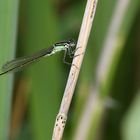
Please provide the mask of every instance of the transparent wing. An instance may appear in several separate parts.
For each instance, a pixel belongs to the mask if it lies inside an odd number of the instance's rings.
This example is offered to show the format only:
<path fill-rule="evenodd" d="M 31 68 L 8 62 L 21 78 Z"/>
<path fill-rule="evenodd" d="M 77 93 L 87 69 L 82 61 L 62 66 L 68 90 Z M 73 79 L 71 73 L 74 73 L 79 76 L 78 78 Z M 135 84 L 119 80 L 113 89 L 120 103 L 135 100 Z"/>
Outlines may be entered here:
<path fill-rule="evenodd" d="M 38 59 L 44 56 L 48 56 L 47 55 L 51 54 L 51 53 L 53 49 L 53 47 L 51 47 L 43 50 L 42 50 L 39 52 L 32 55 L 19 58 L 12 60 L 3 65 L 1 71 L 2 69 L 2 73 L 0 73 L 0 75 L 4 74 L 8 72 L 13 72 L 21 70 L 22 68 L 38 60 L 40 60 Z"/>

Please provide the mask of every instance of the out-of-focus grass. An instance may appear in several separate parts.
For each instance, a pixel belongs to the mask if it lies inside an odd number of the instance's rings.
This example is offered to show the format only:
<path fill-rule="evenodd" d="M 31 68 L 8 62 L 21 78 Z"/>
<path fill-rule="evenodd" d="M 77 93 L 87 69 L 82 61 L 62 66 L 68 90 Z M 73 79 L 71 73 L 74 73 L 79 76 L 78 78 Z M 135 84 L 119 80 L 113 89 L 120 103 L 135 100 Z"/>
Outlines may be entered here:
<path fill-rule="evenodd" d="M 19 16 L 20 18 L 18 42 L 19 51 L 18 56 L 21 56 L 33 53 L 43 48 L 47 48 L 55 42 L 63 39 L 72 38 L 77 39 L 83 15 L 86 2 L 81 0 L 77 1 L 59 1 L 43 0 L 39 1 L 35 0 L 26 1 L 22 0 L 20 4 L 20 12 Z M 28 79 L 27 84 L 30 83 L 29 88 L 31 89 L 28 99 L 29 103 L 25 118 L 21 123 L 22 131 L 17 131 L 21 134 L 16 138 L 20 140 L 22 139 L 45 140 L 50 140 L 55 119 L 56 113 L 57 114 L 67 77 L 67 71 L 69 66 L 62 64 L 62 54 L 57 54 L 54 56 L 44 59 L 39 62 L 30 66 L 24 75 Z M 109 27 L 115 5 L 117 1 L 106 0 L 106 1 L 99 0 L 94 25 L 93 23 L 94 28 L 91 33 L 84 61 L 77 88 L 78 94 L 74 97 L 66 127 L 64 139 L 71 139 L 75 131 L 80 116 L 88 96 L 91 81 L 93 82 L 96 76 L 95 72 L 97 64 L 102 48 L 107 31 Z M 0 48 L 2 48 L 3 52 L 0 51 L 0 64 L 11 59 L 14 55 L 15 38 L 17 17 L 17 2 L 15 1 L 10 2 L 0 0 L 0 15 L 1 19 L 0 32 Z M 127 57 L 130 63 L 132 57 L 130 52 L 134 50 L 132 49 L 126 49 L 115 58 L 121 57 L 121 54 L 126 56 L 125 60 L 118 66 L 116 62 L 114 64 L 116 65 L 110 79 L 108 76 L 105 84 L 104 85 L 105 93 L 102 94 L 107 96 L 109 89 L 116 95 L 114 95 L 118 102 L 122 102 L 127 106 L 127 101 L 123 98 L 128 96 L 126 92 L 129 84 L 129 79 L 133 80 L 133 74 L 131 78 L 126 76 L 130 75 L 132 64 L 128 65 Z M 0 78 L 0 96 L 1 94 L 0 103 L 0 114 L 4 114 L 0 118 L 0 138 L 6 138 L 9 120 L 6 116 L 8 117 L 11 97 L 12 83 L 12 77 L 8 75 Z M 121 37 L 123 36 L 127 42 L 133 46 L 132 40 L 128 40 L 126 39 L 130 32 L 131 27 L 139 5 L 139 0 L 133 0 L 130 6 L 120 29 Z M 105 124 L 106 131 L 102 132 L 107 134 L 104 139 L 114 138 L 119 139 L 117 135 L 119 126 L 118 119 L 122 110 L 119 112 L 114 109 L 114 114 L 108 113 L 112 117 L 107 120 L 107 127 Z M 99 125 L 98 122 L 101 116 L 97 116 L 96 120 L 93 119 L 94 126 L 90 128 L 93 130 L 95 135 L 97 130 L 95 125 Z M 123 73 L 118 72 L 119 67 L 123 69 Z M 119 78 L 114 82 L 114 74 Z M 118 86 L 117 82 L 121 81 L 122 85 Z M 90 130 L 88 139 L 91 139 Z M 127 86 L 124 89 L 123 83 Z M 122 98 L 120 94 L 125 94 Z M 117 75 L 115 72 L 117 69 Z M 131 94 L 131 89 L 129 95 Z"/>
<path fill-rule="evenodd" d="M 118 106 L 116 108 L 108 110 L 107 115 L 107 119 L 106 124 L 108 127 L 109 128 L 105 130 L 104 133 L 106 139 L 121 139 L 121 131 L 120 126 L 122 122 L 122 119 L 126 112 L 126 110 L 129 110 L 129 107 L 136 93 L 139 88 L 139 78 L 140 80 L 139 71 L 140 64 L 139 61 L 139 55 L 140 51 L 139 42 L 140 23 L 139 18 L 140 12 L 136 13 L 135 14 L 134 23 L 131 23 L 132 28 L 130 30 L 128 36 L 123 53 L 118 66 L 117 69 L 117 71 L 114 79 L 112 88 L 111 89 L 111 96 L 118 102 Z"/>
<path fill-rule="evenodd" d="M 13 58 L 15 53 L 16 34 L 17 30 L 17 24 L 18 6 L 18 1 L 16 0 L 11 1 L 7 0 L 0 0 L 0 67 L 5 62 Z M 11 106 L 12 95 L 13 77 L 12 75 L 2 75 L 4 76 L 0 76 L 0 140 L 7 140 L 9 136 L 9 130 Z"/>
<path fill-rule="evenodd" d="M 60 102 L 60 98 L 62 93 L 62 87 L 63 78 L 62 71 L 60 67 L 62 60 L 58 55 L 53 56 L 49 58 L 50 57 L 45 58 L 39 62 L 31 66 L 26 73 L 29 77 L 28 77 L 31 84 L 30 103 L 30 108 L 29 117 L 31 122 L 30 124 L 32 129 L 31 132 L 34 140 L 50 140 L 53 129 L 53 126 L 57 112 L 58 106 Z M 38 1 L 36 0 L 22 1 L 21 5 L 22 9 L 21 10 L 21 14 L 22 16 L 20 22 L 21 29 L 20 34 L 19 45 L 23 51 L 27 54 L 35 52 L 43 48 L 46 48 L 58 41 L 60 41 L 61 36 L 58 35 L 59 27 L 57 18 L 54 12 L 55 8 L 53 6 L 53 1 L 49 0 L 48 1 L 44 0 Z"/>
<path fill-rule="evenodd" d="M 129 111 L 128 111 L 123 119 L 124 121 L 122 127 L 123 125 L 122 133 L 124 140 L 139 140 L 140 136 L 139 129 L 140 131 L 140 108 L 139 110 L 140 102 L 140 92 L 138 92 L 130 107 Z"/>

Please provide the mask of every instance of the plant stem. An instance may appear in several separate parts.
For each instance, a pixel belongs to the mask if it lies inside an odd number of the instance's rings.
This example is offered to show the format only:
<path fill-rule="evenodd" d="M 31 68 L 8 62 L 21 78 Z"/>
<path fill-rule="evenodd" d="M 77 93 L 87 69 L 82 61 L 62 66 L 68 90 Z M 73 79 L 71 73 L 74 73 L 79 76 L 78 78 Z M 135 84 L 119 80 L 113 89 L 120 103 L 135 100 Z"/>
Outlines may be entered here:
<path fill-rule="evenodd" d="M 63 133 L 65 125 L 67 119 L 67 115 L 69 110 L 70 105 L 74 92 L 74 91 L 77 81 L 81 66 L 83 59 L 87 44 L 91 29 L 95 13 L 98 0 L 88 0 L 87 3 L 83 19 L 79 36 L 76 48 L 75 56 L 73 60 L 71 69 L 69 75 L 67 83 L 64 94 L 61 105 L 58 115 L 57 115 L 55 124 L 53 133 L 52 140 L 61 140 Z"/>

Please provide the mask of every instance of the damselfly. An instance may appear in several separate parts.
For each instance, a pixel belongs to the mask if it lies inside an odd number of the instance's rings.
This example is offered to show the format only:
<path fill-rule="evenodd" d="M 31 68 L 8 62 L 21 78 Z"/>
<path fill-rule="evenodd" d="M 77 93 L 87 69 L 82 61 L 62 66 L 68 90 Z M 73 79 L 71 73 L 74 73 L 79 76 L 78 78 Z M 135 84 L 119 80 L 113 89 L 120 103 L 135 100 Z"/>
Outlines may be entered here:
<path fill-rule="evenodd" d="M 40 60 L 40 58 L 50 56 L 58 52 L 63 51 L 64 51 L 64 57 L 63 59 L 64 63 L 69 63 L 65 61 L 66 55 L 68 54 L 71 58 L 73 55 L 75 50 L 74 48 L 76 44 L 77 43 L 73 40 L 71 39 L 69 40 L 56 43 L 49 48 L 45 49 L 42 50 L 32 55 L 19 58 L 12 60 L 3 65 L 1 70 L 3 71 L 0 74 L 1 75 L 2 75 L 9 72 L 13 72 L 17 71 L 21 69 L 25 66 L 27 66 L 27 65 L 32 63 L 38 60 Z"/>

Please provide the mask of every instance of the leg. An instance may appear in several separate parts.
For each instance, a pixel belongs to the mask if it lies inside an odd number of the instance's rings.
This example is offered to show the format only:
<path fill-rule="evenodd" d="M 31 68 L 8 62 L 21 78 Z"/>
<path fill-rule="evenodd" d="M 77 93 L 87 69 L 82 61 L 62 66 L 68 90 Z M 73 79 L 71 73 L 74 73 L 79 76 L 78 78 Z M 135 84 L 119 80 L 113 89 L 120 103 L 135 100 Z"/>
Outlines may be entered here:
<path fill-rule="evenodd" d="M 70 48 L 68 49 L 68 53 L 70 57 L 70 58 L 74 58 L 74 53 L 80 48 L 82 47 L 79 47 L 77 48 L 76 49 L 72 51 L 72 49 Z"/>
<path fill-rule="evenodd" d="M 79 68 L 74 64 L 72 64 L 66 61 L 66 57 L 67 51 L 66 49 L 64 55 L 63 59 L 63 63 L 67 64 L 68 65 L 76 67 L 79 71 Z"/>
<path fill-rule="evenodd" d="M 68 48 L 68 56 L 69 54 L 70 58 L 74 58 L 73 57 L 72 53 L 73 55 L 72 50 L 71 48 L 70 48 Z"/>
<path fill-rule="evenodd" d="M 63 63 L 68 64 L 66 65 L 70 65 L 72 64 L 66 61 L 67 50 L 65 50 L 63 59 Z"/>

